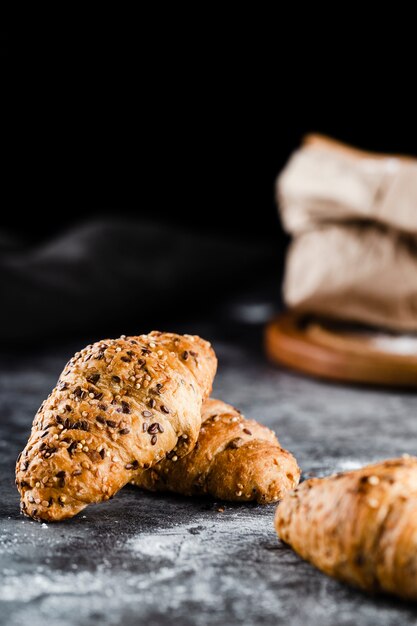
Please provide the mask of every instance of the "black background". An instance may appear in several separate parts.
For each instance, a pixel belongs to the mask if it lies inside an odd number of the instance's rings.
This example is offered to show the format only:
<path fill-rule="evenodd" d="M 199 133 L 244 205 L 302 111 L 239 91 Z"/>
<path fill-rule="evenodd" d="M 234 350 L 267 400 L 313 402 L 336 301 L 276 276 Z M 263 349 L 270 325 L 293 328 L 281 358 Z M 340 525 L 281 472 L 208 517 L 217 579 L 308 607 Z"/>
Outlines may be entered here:
<path fill-rule="evenodd" d="M 187 266 L 201 267 L 205 283 L 195 290 L 195 306 L 183 305 L 185 292 L 194 286 L 195 278 L 180 262 L 174 288 L 162 281 L 159 297 L 153 296 L 153 304 L 144 307 L 141 297 L 129 303 L 131 315 L 145 325 L 151 318 L 166 324 L 179 312 L 181 316 L 211 311 L 210 301 L 240 291 L 254 292 L 258 284 L 275 282 L 277 295 L 288 240 L 281 228 L 274 200 L 274 180 L 306 132 L 321 132 L 366 149 L 417 154 L 415 111 L 411 76 L 401 76 L 388 49 L 377 59 L 372 53 L 358 61 L 336 57 L 330 46 L 318 55 L 307 41 L 297 55 L 271 31 L 239 29 L 202 32 L 170 29 L 169 21 L 162 25 L 144 20 L 137 28 L 100 26 L 25 35 L 10 31 L 2 34 L 2 86 L 4 110 L 2 129 L 2 205 L 0 231 L 6 247 L 25 252 L 27 279 L 17 285 L 8 273 L 8 264 L 1 266 L 2 298 L 11 290 L 15 305 L 3 318 L 4 327 L 15 326 L 13 337 L 28 340 L 39 329 L 40 335 L 57 334 L 59 325 L 51 320 L 66 313 L 58 304 L 53 315 L 46 305 L 34 307 L 31 332 L 21 330 L 22 321 L 16 322 L 16 312 L 49 297 L 48 290 L 39 291 L 31 277 L 30 253 L 80 225 L 104 219 L 107 225 L 128 218 L 130 231 L 150 223 L 160 229 L 153 233 L 152 251 L 155 256 L 164 254 L 158 232 L 174 242 L 179 234 L 190 239 L 193 255 Z M 122 318 L 108 307 L 99 317 L 112 323 L 99 324 L 96 332 L 118 329 Z M 209 271 L 216 250 L 216 240 L 230 246 L 230 253 Z M 81 320 L 61 325 L 69 332 L 80 330 Z M 200 237 L 212 243 L 198 254 Z M 147 252 L 148 276 L 152 283 L 153 264 Z M 101 298 L 99 294 L 85 304 L 89 309 Z M 87 334 L 91 321 L 86 315 L 83 328 Z M 118 265 L 118 254 L 112 252 L 114 265 Z M 114 250 L 123 248 L 123 236 Z M 177 258 L 184 254 L 183 240 Z M 230 259 L 241 254 L 241 263 Z M 94 262 L 101 264 L 101 250 Z M 59 298 L 66 294 L 61 283 Z M 97 289 L 107 289 L 105 280 Z M 171 257 L 175 274 L 176 258 Z M 77 274 L 82 285 L 83 272 Z"/>

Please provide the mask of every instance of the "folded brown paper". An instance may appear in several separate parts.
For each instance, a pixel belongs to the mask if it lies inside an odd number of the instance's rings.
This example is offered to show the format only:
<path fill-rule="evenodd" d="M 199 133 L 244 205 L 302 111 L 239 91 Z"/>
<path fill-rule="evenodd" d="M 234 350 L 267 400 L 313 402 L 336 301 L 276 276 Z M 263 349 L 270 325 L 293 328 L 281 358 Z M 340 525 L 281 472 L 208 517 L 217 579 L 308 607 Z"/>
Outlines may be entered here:
<path fill-rule="evenodd" d="M 284 286 L 284 297 L 287 305 L 293 308 L 346 320 L 382 326 L 395 330 L 417 331 L 417 160 L 405 157 L 375 155 L 357 150 L 318 136 L 309 136 L 299 150 L 293 154 L 277 182 L 277 194 L 283 225 L 293 238 L 287 259 Z"/>

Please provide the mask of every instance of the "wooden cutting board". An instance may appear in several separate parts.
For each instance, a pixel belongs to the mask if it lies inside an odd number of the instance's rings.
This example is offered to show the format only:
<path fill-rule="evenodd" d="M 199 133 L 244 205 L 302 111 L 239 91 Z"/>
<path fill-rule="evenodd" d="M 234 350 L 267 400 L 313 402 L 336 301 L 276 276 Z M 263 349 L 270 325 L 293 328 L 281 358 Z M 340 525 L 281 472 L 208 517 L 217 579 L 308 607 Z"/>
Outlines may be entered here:
<path fill-rule="evenodd" d="M 272 361 L 313 376 L 343 382 L 402 387 L 417 387 L 417 335 L 398 335 L 385 332 L 345 325 L 287 311 L 267 325 L 265 333 L 265 348 L 268 356 Z"/>

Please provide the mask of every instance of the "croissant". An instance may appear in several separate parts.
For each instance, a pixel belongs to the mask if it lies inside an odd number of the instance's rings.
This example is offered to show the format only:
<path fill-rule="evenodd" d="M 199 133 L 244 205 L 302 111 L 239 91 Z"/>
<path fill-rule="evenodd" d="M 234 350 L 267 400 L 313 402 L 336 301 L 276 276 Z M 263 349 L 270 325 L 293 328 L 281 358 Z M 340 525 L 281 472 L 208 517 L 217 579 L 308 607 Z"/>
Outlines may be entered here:
<path fill-rule="evenodd" d="M 139 470 L 131 483 L 148 490 L 155 491 L 169 491 L 189 496 L 207 494 L 219 499 L 234 501 L 248 501 L 255 500 L 261 504 L 279 500 L 285 492 L 293 488 L 298 484 L 300 473 L 296 460 L 289 452 L 282 448 L 273 432 L 255 421 L 246 419 L 233 407 L 219 400 L 209 399 L 204 402 L 202 414 L 202 425 L 196 445 L 190 453 L 180 459 L 174 450 L 164 460 L 147 470 Z"/>
<path fill-rule="evenodd" d="M 150 467 L 170 453 L 179 458 L 193 448 L 199 432 L 203 399 L 210 393 L 217 362 L 210 344 L 199 337 L 153 332 L 147 335 L 100 341 L 75 354 L 64 369 L 56 386 L 37 412 L 28 443 L 18 458 L 16 468 L 16 483 L 21 496 L 21 510 L 33 519 L 54 521 L 72 517 L 91 503 L 109 499 L 130 480 L 138 469 Z"/>
<path fill-rule="evenodd" d="M 283 499 L 276 512 L 275 525 L 280 538 L 287 543 L 301 556 L 327 574 L 371 592 L 387 592 L 412 600 L 417 600 L 417 457 L 389 460 L 354 471 L 321 479 L 314 478 L 303 483 Z"/>

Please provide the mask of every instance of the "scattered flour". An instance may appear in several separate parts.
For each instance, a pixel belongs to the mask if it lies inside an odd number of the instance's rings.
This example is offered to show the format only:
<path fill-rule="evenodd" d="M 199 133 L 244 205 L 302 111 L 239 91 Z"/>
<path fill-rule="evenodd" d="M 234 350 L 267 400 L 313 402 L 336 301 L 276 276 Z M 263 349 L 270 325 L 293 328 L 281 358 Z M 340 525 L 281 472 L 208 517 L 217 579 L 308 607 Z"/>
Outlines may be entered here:
<path fill-rule="evenodd" d="M 348 471 L 358 469 L 363 466 L 369 462 L 366 460 L 361 460 L 350 458 L 342 459 L 337 461 L 337 471 Z"/>

